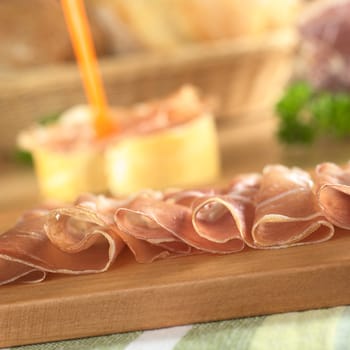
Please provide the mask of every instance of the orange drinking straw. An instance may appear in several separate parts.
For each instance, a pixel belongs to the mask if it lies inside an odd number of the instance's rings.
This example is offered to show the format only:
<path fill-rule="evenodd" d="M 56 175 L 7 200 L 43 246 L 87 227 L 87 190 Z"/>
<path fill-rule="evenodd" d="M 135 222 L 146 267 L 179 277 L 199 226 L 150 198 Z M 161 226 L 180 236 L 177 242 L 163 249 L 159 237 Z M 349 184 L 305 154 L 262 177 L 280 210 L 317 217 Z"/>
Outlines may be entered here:
<path fill-rule="evenodd" d="M 99 137 L 104 136 L 112 131 L 116 131 L 117 125 L 113 124 L 109 116 L 109 112 L 106 98 L 101 78 L 99 71 L 93 42 L 86 13 L 84 6 L 83 0 L 61 0 L 63 10 L 78 64 L 80 69 L 85 90 L 88 100 L 94 111 L 95 116 L 94 123 L 96 132 Z"/>

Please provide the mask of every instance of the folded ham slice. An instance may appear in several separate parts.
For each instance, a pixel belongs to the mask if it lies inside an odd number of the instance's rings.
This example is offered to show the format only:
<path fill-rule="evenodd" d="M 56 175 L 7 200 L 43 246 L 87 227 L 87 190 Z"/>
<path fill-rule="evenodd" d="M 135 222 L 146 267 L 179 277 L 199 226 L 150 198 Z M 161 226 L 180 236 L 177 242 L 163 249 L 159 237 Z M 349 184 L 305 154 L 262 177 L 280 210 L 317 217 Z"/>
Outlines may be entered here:
<path fill-rule="evenodd" d="M 192 253 L 193 247 L 196 248 L 196 244 L 193 244 L 196 234 L 191 225 L 191 211 L 188 207 L 165 202 L 160 199 L 148 197 L 139 197 L 132 202 L 128 207 L 117 209 L 115 216 L 115 221 L 118 228 L 123 234 L 138 240 L 145 242 L 169 252 L 169 255 L 187 255 Z M 131 246 L 128 247 L 133 250 Z M 139 261 L 136 255 L 136 259 Z"/>
<path fill-rule="evenodd" d="M 124 237 L 132 237 L 137 240 L 128 241 L 124 238 L 130 249 L 134 251 L 132 244 L 141 241 L 160 247 L 169 252 L 169 256 L 192 254 L 202 252 L 225 254 L 241 251 L 245 247 L 244 239 L 250 228 L 254 211 L 251 199 L 243 197 L 235 188 L 236 185 L 232 185 L 227 193 L 211 190 L 175 191 L 166 193 L 163 198 L 157 198 L 150 196 L 139 196 L 126 207 L 117 209 L 115 216 L 115 221 L 119 230 Z M 237 183 L 242 187 L 243 176 Z"/>
<path fill-rule="evenodd" d="M 47 209 L 29 211 L 24 214 L 14 227 L 10 229 L 6 232 L 0 235 L 0 285 L 6 284 L 18 280 L 28 282 L 39 282 L 46 278 L 46 271 L 38 270 L 37 265 L 38 259 L 34 256 L 27 258 L 29 252 L 35 251 L 39 248 L 44 246 L 45 235 L 43 231 L 43 227 L 46 215 L 48 211 Z"/>
<path fill-rule="evenodd" d="M 158 258 L 164 258 L 170 256 L 191 254 L 191 247 L 173 234 L 173 230 L 176 230 L 176 225 L 180 225 L 182 218 L 181 213 L 175 211 L 176 205 L 168 211 L 170 204 L 168 206 L 163 202 L 163 198 L 152 194 L 144 195 L 141 194 L 132 200 L 128 206 L 118 208 L 115 212 L 114 217 L 115 223 L 120 236 L 135 255 L 135 259 L 139 262 L 151 262 Z"/>
<path fill-rule="evenodd" d="M 316 166 L 316 183 L 317 187 L 316 191 L 319 203 L 326 218 L 336 226 L 341 227 L 346 229 L 350 229 L 350 163 L 342 167 L 332 163 L 324 163 Z"/>
<path fill-rule="evenodd" d="M 250 231 L 252 227 L 255 209 L 254 198 L 260 185 L 261 176 L 254 173 L 252 174 L 245 174 L 239 175 L 233 178 L 228 187 L 216 194 L 196 199 L 193 203 L 193 210 L 192 219 L 194 227 L 199 236 L 216 243 L 225 243 L 230 242 L 235 243 L 237 248 L 240 244 L 239 250 L 243 249 L 246 241 L 250 239 Z"/>
<path fill-rule="evenodd" d="M 313 183 L 309 174 L 302 170 L 297 168 L 290 169 L 280 165 L 273 165 L 264 168 L 261 184 L 260 188 L 255 199 L 256 203 L 256 208 L 254 222 L 251 235 L 252 235 L 251 246 L 255 248 L 274 248 L 326 241 L 334 235 L 334 228 L 332 224 L 328 222 L 322 213 L 316 198 L 313 192 Z"/>
<path fill-rule="evenodd" d="M 106 271 L 113 262 L 125 245 L 114 229 L 108 222 L 108 214 L 102 214 L 78 204 L 61 208 L 49 209 L 36 209 L 25 213 L 15 226 L 0 236 L 0 262 L 1 266 L 0 285 L 21 278 L 28 282 L 32 282 L 44 279 L 47 272 L 74 274 L 90 273 Z"/>

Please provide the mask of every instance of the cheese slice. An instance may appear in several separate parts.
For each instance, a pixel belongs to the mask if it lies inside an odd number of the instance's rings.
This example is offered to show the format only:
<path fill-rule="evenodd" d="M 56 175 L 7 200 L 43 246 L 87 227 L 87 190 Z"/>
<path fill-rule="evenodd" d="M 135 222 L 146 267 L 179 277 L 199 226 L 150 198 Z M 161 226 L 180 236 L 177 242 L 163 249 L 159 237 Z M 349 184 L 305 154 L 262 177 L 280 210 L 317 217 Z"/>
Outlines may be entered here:
<path fill-rule="evenodd" d="M 99 193 L 105 193 L 107 189 L 106 175 L 104 171 L 104 154 L 100 151 L 91 149 L 87 150 L 65 151 L 58 151 L 42 147 L 38 147 L 32 152 L 39 189 L 44 198 L 66 201 L 72 201 L 76 199 L 79 194 L 88 192 Z"/>
<path fill-rule="evenodd" d="M 167 187 L 181 187 L 205 185 L 215 181 L 220 171 L 219 153 L 217 135 L 213 117 L 208 113 L 182 124 L 146 135 L 125 138 L 107 147 L 105 157 L 105 170 L 107 177 L 107 186 L 110 192 L 115 195 L 126 195 L 146 188 L 163 189 Z"/>

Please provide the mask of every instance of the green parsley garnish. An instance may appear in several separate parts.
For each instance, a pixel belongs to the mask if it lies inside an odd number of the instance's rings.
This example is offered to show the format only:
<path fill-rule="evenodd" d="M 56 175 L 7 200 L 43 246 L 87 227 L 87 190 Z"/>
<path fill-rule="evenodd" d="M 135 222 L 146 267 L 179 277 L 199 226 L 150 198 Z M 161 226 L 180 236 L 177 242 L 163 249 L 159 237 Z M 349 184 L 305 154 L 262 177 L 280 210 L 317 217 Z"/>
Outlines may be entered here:
<path fill-rule="evenodd" d="M 58 113 L 59 112 L 55 113 L 45 116 L 41 118 L 39 118 L 38 123 L 45 126 L 53 123 L 57 121 L 59 118 L 61 114 L 60 112 Z"/>
<path fill-rule="evenodd" d="M 294 83 L 289 86 L 284 95 L 277 104 L 276 111 L 279 118 L 279 123 L 278 136 L 281 141 L 288 144 L 302 143 L 303 144 L 311 144 L 316 138 L 324 136 L 330 136 L 338 139 L 350 136 L 350 94 L 343 92 L 318 91 L 313 88 L 306 82 L 300 81 Z"/>

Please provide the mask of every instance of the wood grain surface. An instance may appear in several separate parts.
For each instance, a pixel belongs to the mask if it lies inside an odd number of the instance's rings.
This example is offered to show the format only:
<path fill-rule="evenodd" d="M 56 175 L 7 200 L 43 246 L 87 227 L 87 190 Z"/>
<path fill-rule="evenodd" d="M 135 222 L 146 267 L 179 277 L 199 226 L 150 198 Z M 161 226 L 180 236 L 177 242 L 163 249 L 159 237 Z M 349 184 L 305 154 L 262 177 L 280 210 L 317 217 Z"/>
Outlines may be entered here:
<path fill-rule="evenodd" d="M 124 251 L 107 273 L 75 276 L 50 275 L 45 282 L 34 285 L 15 284 L 0 287 L 0 346 L 10 346 L 130 331 L 249 316 L 350 304 L 349 286 L 350 282 L 350 233 L 339 230 L 332 240 L 325 243 L 277 250 L 261 251 L 246 249 L 242 252 L 225 256 L 206 255 L 163 260 L 148 264 L 137 264 L 129 251 Z"/>

